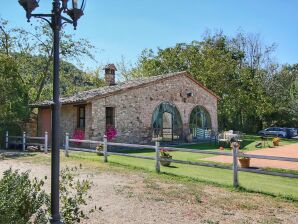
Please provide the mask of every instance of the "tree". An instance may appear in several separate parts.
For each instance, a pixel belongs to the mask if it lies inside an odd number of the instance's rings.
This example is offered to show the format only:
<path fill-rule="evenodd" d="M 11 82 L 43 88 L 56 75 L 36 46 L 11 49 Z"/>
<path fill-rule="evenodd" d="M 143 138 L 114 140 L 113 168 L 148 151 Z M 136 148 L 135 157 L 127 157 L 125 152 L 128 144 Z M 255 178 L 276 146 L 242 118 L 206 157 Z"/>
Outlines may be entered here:
<path fill-rule="evenodd" d="M 298 64 L 292 65 L 283 65 L 279 72 L 275 73 L 275 74 L 270 81 L 268 93 L 271 95 L 272 103 L 275 109 L 270 117 L 270 122 L 275 125 L 281 126 L 298 127 Z"/>
<path fill-rule="evenodd" d="M 52 98 L 52 72 L 53 64 L 52 33 L 50 28 L 46 23 L 42 23 L 35 27 L 32 32 L 17 28 L 11 28 L 6 20 L 0 19 L 0 76 L 0 97 L 1 101 L 0 110 L 0 118 L 1 122 L 0 127 L 0 132 L 10 129 L 16 132 L 22 128 L 23 122 L 27 119 L 31 111 L 27 108 L 30 103 Z M 103 85 L 103 80 L 89 72 L 89 73 L 84 72 L 74 66 L 70 61 L 81 63 L 82 59 L 88 58 L 93 60 L 93 45 L 88 41 L 84 39 L 76 39 L 73 35 L 69 35 L 61 31 L 61 44 L 60 46 L 62 59 L 61 62 L 61 91 L 62 95 L 69 95 L 79 91 L 98 87 Z"/>
<path fill-rule="evenodd" d="M 9 33 L 6 30 L 7 21 L 0 20 L 0 103 L 0 135 L 4 137 L 4 132 L 5 130 L 17 132 L 22 129 L 22 121 L 28 114 L 27 104 L 28 102 L 28 95 L 23 78 L 19 75 L 18 70 L 18 64 L 16 60 L 12 57 L 10 51 L 12 43 Z"/>
<path fill-rule="evenodd" d="M 45 86 L 52 82 L 53 54 L 53 38 L 51 29 L 47 23 L 41 23 L 34 27 L 34 32 L 31 32 L 20 29 L 17 30 L 13 36 L 14 42 L 18 47 L 13 50 L 16 52 L 15 57 L 22 62 L 22 75 L 26 77 L 27 85 L 30 86 L 30 101 L 35 102 L 42 100 L 51 96 L 51 91 Z M 84 39 L 75 39 L 74 35 L 66 34 L 62 29 L 61 34 L 60 53 L 62 61 L 72 61 L 81 62 L 81 58 L 87 58 L 94 59 L 92 51 L 94 48 L 90 42 Z M 63 67 L 65 65 L 69 67 L 69 64 L 65 63 L 61 63 L 61 79 L 66 75 L 65 70 Z"/>
<path fill-rule="evenodd" d="M 205 35 L 202 41 L 194 41 L 188 44 L 184 43 L 177 44 L 173 47 L 163 49 L 159 49 L 155 52 L 151 49 L 144 50 L 139 58 L 137 64 L 128 72 L 130 78 L 158 75 L 166 73 L 185 70 L 190 72 L 196 79 L 221 97 L 219 104 L 218 110 L 220 129 L 227 129 L 242 130 L 248 132 L 254 132 L 261 128 L 265 123 L 265 117 L 270 115 L 273 109 L 272 102 L 267 90 L 268 84 L 274 72 L 273 68 L 275 67 L 271 55 L 274 51 L 275 45 L 265 46 L 260 40 L 259 35 L 251 35 L 239 33 L 234 37 L 230 38 L 221 32 L 214 34 L 209 33 Z"/>

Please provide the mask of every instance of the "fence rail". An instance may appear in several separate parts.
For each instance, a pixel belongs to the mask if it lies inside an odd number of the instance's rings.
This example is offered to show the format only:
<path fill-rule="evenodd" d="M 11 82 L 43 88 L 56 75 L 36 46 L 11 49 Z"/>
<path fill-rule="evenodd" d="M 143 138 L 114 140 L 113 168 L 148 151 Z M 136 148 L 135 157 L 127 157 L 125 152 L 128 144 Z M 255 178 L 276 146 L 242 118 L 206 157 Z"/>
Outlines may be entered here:
<path fill-rule="evenodd" d="M 207 150 L 199 150 L 183 148 L 171 147 L 161 147 L 164 149 L 171 151 L 176 151 L 194 153 L 203 154 L 218 155 L 233 156 L 233 162 L 232 166 L 213 163 L 188 161 L 183 160 L 162 158 L 160 152 L 160 146 L 159 142 L 155 142 L 155 145 L 150 145 L 132 144 L 122 143 L 108 142 L 105 135 L 103 141 L 83 140 L 69 139 L 69 135 L 70 134 L 66 133 L 65 146 L 65 155 L 68 156 L 69 154 L 69 150 L 87 152 L 98 153 L 98 151 L 93 149 L 85 149 L 81 148 L 69 147 L 69 142 L 79 142 L 93 144 L 100 144 L 103 148 L 104 162 L 108 162 L 108 155 L 113 155 L 129 157 L 142 159 L 155 160 L 155 168 L 156 172 L 160 173 L 160 162 L 165 161 L 175 163 L 185 164 L 197 166 L 201 166 L 217 168 L 231 170 L 233 170 L 233 187 L 239 187 L 238 171 L 278 176 L 293 178 L 298 178 L 298 175 L 284 172 L 277 172 L 260 169 L 238 168 L 238 157 L 244 157 L 279 161 L 298 162 L 298 158 L 280 157 L 275 156 L 255 155 L 251 154 L 239 153 L 237 144 L 233 144 L 233 148 L 232 152 L 219 152 Z M 127 153 L 118 152 L 114 152 L 108 151 L 108 146 L 118 146 L 134 148 L 138 148 L 155 149 L 155 156 L 144 156 Z"/>
<path fill-rule="evenodd" d="M 8 149 L 9 147 L 10 139 L 20 139 L 22 140 L 21 145 L 22 143 L 22 150 L 24 151 L 26 150 L 26 146 L 43 146 L 44 148 L 44 152 L 47 153 L 48 151 L 48 134 L 46 131 L 43 137 L 39 137 L 27 136 L 26 132 L 23 132 L 22 136 L 10 136 L 8 131 L 6 131 L 5 136 L 5 149 Z M 34 142 L 36 143 L 29 142 L 29 140 L 42 140 L 43 142 L 43 144 Z"/>

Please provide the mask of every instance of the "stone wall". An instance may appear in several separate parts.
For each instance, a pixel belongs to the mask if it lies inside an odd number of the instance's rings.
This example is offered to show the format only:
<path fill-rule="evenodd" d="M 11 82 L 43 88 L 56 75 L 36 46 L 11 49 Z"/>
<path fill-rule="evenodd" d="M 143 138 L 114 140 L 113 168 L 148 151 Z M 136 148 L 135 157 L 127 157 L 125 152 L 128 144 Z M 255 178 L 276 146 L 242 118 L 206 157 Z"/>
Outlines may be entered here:
<path fill-rule="evenodd" d="M 38 136 L 37 123 L 37 117 L 33 118 L 30 118 L 25 124 L 25 131 L 27 135 L 27 136 L 31 136 L 35 137 Z"/>
<path fill-rule="evenodd" d="M 85 139 L 102 140 L 106 128 L 105 125 L 106 121 L 105 112 L 106 107 L 115 107 L 115 127 L 118 133 L 117 138 L 112 141 L 135 143 L 147 143 L 151 141 L 152 137 L 151 125 L 153 112 L 158 105 L 163 102 L 168 102 L 175 105 L 180 113 L 183 125 L 183 134 L 184 138 L 188 134 L 189 130 L 188 126 L 190 114 L 193 108 L 198 105 L 203 106 L 209 112 L 211 119 L 212 129 L 217 131 L 218 127 L 217 118 L 217 98 L 186 76 L 181 75 L 171 77 L 167 79 L 161 80 L 132 89 L 123 91 L 103 98 L 94 99 L 86 105 Z M 77 126 L 77 107 L 73 105 L 62 105 L 61 110 L 61 118 L 60 129 L 61 143 L 63 143 L 66 131 L 72 136 L 72 135 Z M 38 129 L 42 130 L 41 114 L 43 110 L 39 110 Z M 186 93 L 191 93 L 188 97 Z"/>
<path fill-rule="evenodd" d="M 74 132 L 77 128 L 77 115 L 78 117 L 77 110 L 77 106 L 71 105 L 63 105 L 61 108 L 61 120 L 60 124 L 61 136 L 63 136 L 64 137 L 66 132 L 70 134 L 70 138 Z M 85 129 L 81 129 L 85 132 L 85 139 L 89 139 L 90 137 L 90 132 L 92 123 L 91 110 L 92 106 L 91 104 L 87 104 L 85 108 Z"/>
<path fill-rule="evenodd" d="M 115 126 L 118 133 L 118 137 L 114 141 L 134 143 L 148 143 L 151 139 L 151 126 L 152 114 L 155 108 L 162 102 L 169 102 L 176 105 L 180 113 L 182 119 L 184 130 L 184 136 L 189 132 L 188 126 L 190 114 L 193 108 L 198 105 L 205 107 L 210 114 L 213 130 L 217 131 L 218 127 L 217 118 L 217 98 L 198 85 L 188 77 L 179 75 L 165 80 L 156 81 L 156 83 L 129 90 L 103 98 L 99 98 L 92 101 L 92 126 L 91 131 L 93 139 L 102 139 L 105 131 L 105 107 L 115 107 Z M 192 96 L 187 97 L 187 93 L 192 93 Z"/>

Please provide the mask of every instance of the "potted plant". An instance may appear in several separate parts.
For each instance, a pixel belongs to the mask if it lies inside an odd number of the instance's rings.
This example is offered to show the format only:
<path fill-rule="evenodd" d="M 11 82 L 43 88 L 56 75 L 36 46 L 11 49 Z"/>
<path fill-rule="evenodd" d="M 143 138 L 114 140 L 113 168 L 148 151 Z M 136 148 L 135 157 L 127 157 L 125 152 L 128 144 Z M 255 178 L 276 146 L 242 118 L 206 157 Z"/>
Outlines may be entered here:
<path fill-rule="evenodd" d="M 239 163 L 240 163 L 240 167 L 243 168 L 249 168 L 250 166 L 250 158 L 243 155 L 244 156 L 240 156 L 238 159 Z"/>
<path fill-rule="evenodd" d="M 103 146 L 104 145 L 100 144 L 96 146 L 97 155 L 103 155 Z"/>
<path fill-rule="evenodd" d="M 279 146 L 280 140 L 280 138 L 279 137 L 275 137 L 275 139 L 274 137 L 272 141 L 274 146 Z"/>
<path fill-rule="evenodd" d="M 161 154 L 160 157 L 162 159 L 172 159 L 172 157 L 169 153 L 168 150 L 161 148 L 160 153 Z M 163 161 L 161 160 L 160 162 L 162 166 L 170 166 L 171 162 L 169 161 Z"/>

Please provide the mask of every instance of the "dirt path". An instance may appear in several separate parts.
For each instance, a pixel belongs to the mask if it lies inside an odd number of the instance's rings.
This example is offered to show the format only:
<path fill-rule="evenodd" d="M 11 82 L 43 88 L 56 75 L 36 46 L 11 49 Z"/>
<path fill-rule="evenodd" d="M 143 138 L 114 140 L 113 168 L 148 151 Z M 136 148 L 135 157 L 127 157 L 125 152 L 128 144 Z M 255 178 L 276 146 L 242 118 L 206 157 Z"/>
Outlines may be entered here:
<path fill-rule="evenodd" d="M 272 156 L 287 157 L 294 158 L 298 158 L 298 143 L 296 144 L 292 144 L 276 147 L 278 148 L 269 148 L 251 151 L 247 152 L 247 154 L 264 155 Z M 278 168 L 294 170 L 298 170 L 298 163 L 296 162 L 279 161 L 273 160 L 269 160 L 251 158 L 251 166 L 254 167 L 260 167 L 265 168 L 263 167 Z M 232 163 L 232 157 L 230 156 L 217 156 L 213 157 L 205 158 L 204 160 L 227 163 Z"/>
<path fill-rule="evenodd" d="M 220 188 L 200 183 L 178 181 L 163 177 L 158 177 L 138 171 L 130 171 L 124 168 L 115 167 L 103 164 L 94 165 L 83 162 L 83 168 L 80 173 L 80 178 L 88 178 L 92 180 L 94 184 L 91 194 L 93 199 L 88 204 L 85 210 L 94 206 L 102 207 L 102 212 L 92 213 L 89 220 L 82 222 L 87 224 L 108 223 L 122 224 L 131 223 L 136 224 L 171 223 L 177 224 L 214 223 L 298 223 L 298 204 L 282 201 L 282 200 L 255 194 L 248 193 L 232 192 L 227 189 Z M 0 160 L 0 174 L 10 167 L 24 171 L 30 169 L 32 175 L 37 177 L 50 176 L 50 172 L 49 161 L 37 163 L 27 159 L 10 159 Z M 62 166 L 69 165 L 79 165 L 81 161 L 63 163 Z"/>

